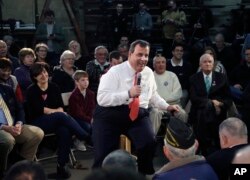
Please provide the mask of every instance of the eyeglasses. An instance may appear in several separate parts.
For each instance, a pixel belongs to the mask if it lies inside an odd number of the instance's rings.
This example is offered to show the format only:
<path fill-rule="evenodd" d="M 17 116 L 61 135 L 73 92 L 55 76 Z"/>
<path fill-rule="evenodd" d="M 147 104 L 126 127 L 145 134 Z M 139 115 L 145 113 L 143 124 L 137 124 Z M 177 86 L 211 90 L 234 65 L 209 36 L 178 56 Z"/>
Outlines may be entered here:
<path fill-rule="evenodd" d="M 105 56 L 108 54 L 106 53 L 97 53 L 97 55 L 103 56 L 101 55 Z"/>

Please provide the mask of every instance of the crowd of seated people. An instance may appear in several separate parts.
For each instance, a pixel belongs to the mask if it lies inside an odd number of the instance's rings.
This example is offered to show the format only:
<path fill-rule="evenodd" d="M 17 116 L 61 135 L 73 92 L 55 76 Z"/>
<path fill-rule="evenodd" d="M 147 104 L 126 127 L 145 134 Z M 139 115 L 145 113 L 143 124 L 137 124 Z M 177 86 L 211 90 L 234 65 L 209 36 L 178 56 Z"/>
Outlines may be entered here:
<path fill-rule="evenodd" d="M 130 55 L 129 42 L 130 35 L 127 30 L 118 37 L 113 41 L 120 44 L 114 48 L 109 49 L 103 45 L 98 45 L 95 49 L 92 57 L 84 57 L 81 53 L 80 43 L 75 40 L 68 42 L 68 48 L 56 50 L 56 44 L 62 41 L 60 27 L 54 27 L 58 32 L 52 32 L 53 26 L 49 23 L 40 26 L 36 34 L 37 43 L 33 51 L 31 48 L 21 47 L 18 53 L 18 58 L 8 53 L 8 47 L 5 41 L 0 40 L 0 93 L 6 105 L 0 105 L 0 114 L 6 121 L 0 122 L 0 134 L 8 133 L 13 140 L 5 150 L 5 160 L 0 153 L 0 162 L 5 165 L 7 155 L 13 148 L 15 142 L 25 147 L 19 152 L 22 157 L 29 160 L 33 159 L 43 135 L 49 133 L 55 133 L 58 138 L 58 148 L 57 171 L 58 177 L 70 177 L 70 173 L 67 168 L 69 149 L 74 143 L 80 150 L 86 151 L 85 144 L 90 141 L 93 117 L 100 78 L 116 64 L 112 59 L 116 60 L 117 64 L 128 59 Z M 220 32 L 214 36 L 215 44 L 197 44 L 202 50 L 199 59 L 193 59 L 192 53 L 196 50 L 197 45 L 186 43 L 182 29 L 186 22 L 185 13 L 176 8 L 175 1 L 169 0 L 169 9 L 162 12 L 162 25 L 165 37 L 162 39 L 164 52 L 154 57 L 153 63 L 154 75 L 159 94 L 168 103 L 178 104 L 180 108 L 179 114 L 173 114 L 176 118 L 181 119 L 181 123 L 189 123 L 193 128 L 192 136 L 196 135 L 196 140 L 192 139 L 186 144 L 181 137 L 175 137 L 183 143 L 184 148 L 192 148 L 193 151 L 197 150 L 206 157 L 216 174 L 217 170 L 209 160 L 216 156 L 212 154 L 220 148 L 229 148 L 230 146 L 221 147 L 224 139 L 233 136 L 232 131 L 237 131 L 238 125 L 242 122 L 237 119 L 231 119 L 232 122 L 223 122 L 228 116 L 228 112 L 233 102 L 240 108 L 238 117 L 242 116 L 244 132 L 250 129 L 249 116 L 250 77 L 249 73 L 250 61 L 250 47 L 244 46 L 244 60 L 237 59 L 238 55 L 225 40 L 224 35 Z M 28 137 L 20 141 L 18 137 L 26 128 L 26 122 L 28 128 L 34 135 L 35 141 L 34 150 L 27 155 L 24 151 Z M 151 121 L 156 135 L 164 112 L 159 112 L 156 107 L 156 115 L 151 110 Z M 177 158 L 173 156 L 176 147 L 167 141 L 164 145 L 164 153 L 169 160 Z M 169 167 L 156 173 L 154 179 L 160 179 L 169 175 L 164 171 L 168 171 Z M 9 124 L 6 112 L 1 110 L 7 105 L 15 124 Z M 24 103 L 27 120 L 15 119 L 18 113 L 24 114 L 21 103 Z M 53 21 L 54 13 L 50 12 L 46 14 L 48 22 Z M 171 38 L 165 30 L 166 26 L 172 26 Z M 171 123 L 168 129 L 177 136 L 176 130 Z M 3 176 L 6 166 L 0 166 L 0 176 Z M 13 95 L 13 99 L 5 99 L 4 90 L 9 95 Z M 64 93 L 68 93 L 67 101 L 66 105 L 63 98 Z M 207 168 L 208 172 L 212 171 L 208 164 L 200 163 Z M 179 23 L 171 19 L 177 17 L 181 18 Z M 230 130 L 231 124 L 237 126 L 236 129 Z M 206 161 L 200 157 L 194 157 L 198 160 Z M 196 66 L 192 62 L 199 64 L 198 71 Z M 9 105 L 13 100 L 16 105 Z M 199 141 L 199 149 L 195 141 Z M 248 136 L 247 133 L 238 136 Z M 141 10 L 146 11 L 145 5 Z M 146 36 L 150 44 L 150 37 Z M 2 139 L 0 138 L 1 151 Z M 190 153 L 191 158 L 195 154 Z M 186 109 L 187 104 L 191 107 Z M 169 18 L 163 16 L 174 16 Z M 47 27 L 49 31 L 43 30 Z M 111 51 L 109 60 L 107 58 Z M 43 32 L 47 35 L 42 36 Z M 34 127 L 38 128 L 32 131 Z"/>

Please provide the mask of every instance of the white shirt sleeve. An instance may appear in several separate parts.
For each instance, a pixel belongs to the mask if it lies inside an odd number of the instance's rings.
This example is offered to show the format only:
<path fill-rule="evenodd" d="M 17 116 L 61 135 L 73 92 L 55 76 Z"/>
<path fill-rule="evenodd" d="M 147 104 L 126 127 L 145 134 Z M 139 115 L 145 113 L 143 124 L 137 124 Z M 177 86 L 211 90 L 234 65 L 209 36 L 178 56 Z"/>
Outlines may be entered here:
<path fill-rule="evenodd" d="M 114 73 L 112 72 L 114 71 L 109 70 L 108 72 L 101 77 L 99 86 L 98 90 L 97 99 L 98 104 L 101 106 L 107 107 L 112 106 L 117 106 L 125 104 L 128 104 L 129 99 L 128 90 L 130 89 L 124 89 L 119 88 L 121 82 L 118 75 Z M 118 90 L 121 89 L 120 91 Z"/>

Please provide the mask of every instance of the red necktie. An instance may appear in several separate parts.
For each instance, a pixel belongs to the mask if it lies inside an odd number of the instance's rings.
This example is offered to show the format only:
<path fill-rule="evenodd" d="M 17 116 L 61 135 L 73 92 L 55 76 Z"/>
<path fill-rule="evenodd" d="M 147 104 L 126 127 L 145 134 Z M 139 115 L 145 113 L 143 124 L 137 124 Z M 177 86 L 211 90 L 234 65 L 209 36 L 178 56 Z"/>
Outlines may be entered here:
<path fill-rule="evenodd" d="M 139 109 L 139 97 L 134 97 L 132 102 L 129 104 L 130 112 L 129 116 L 132 121 L 133 121 L 138 117 Z M 137 83 L 137 73 L 135 74 L 134 85 L 138 84 Z"/>

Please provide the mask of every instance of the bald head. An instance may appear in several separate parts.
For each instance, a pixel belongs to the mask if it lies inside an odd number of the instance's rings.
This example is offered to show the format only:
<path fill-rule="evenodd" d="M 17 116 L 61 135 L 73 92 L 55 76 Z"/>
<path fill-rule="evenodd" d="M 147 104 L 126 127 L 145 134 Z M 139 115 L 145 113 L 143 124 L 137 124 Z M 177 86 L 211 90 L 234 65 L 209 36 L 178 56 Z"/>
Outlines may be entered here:
<path fill-rule="evenodd" d="M 220 124 L 219 129 L 220 140 L 221 144 L 221 148 L 225 148 L 233 146 L 240 144 L 246 144 L 248 140 L 248 134 L 246 124 L 241 120 L 237 118 L 233 117 L 232 117 L 225 120 Z"/>
<path fill-rule="evenodd" d="M 131 156 L 128 152 L 121 149 L 117 150 L 116 150 L 107 155 L 103 161 L 102 166 L 104 168 L 122 168 L 126 169 L 137 170 L 135 159 Z"/>

